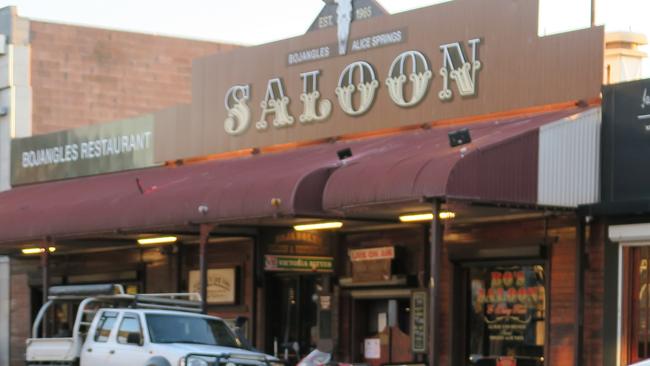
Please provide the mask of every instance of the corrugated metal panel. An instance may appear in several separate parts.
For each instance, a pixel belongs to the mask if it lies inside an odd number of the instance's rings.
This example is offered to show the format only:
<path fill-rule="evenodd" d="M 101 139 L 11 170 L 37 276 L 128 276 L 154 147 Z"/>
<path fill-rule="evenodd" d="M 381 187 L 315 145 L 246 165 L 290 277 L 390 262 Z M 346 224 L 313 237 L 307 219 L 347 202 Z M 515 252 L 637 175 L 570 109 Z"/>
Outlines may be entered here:
<path fill-rule="evenodd" d="M 601 112 L 601 108 L 596 108 L 545 126 L 540 128 L 538 178 L 538 204 L 545 205 L 567 207 L 575 207 L 581 204 L 596 203 L 599 199 L 599 175 Z"/>

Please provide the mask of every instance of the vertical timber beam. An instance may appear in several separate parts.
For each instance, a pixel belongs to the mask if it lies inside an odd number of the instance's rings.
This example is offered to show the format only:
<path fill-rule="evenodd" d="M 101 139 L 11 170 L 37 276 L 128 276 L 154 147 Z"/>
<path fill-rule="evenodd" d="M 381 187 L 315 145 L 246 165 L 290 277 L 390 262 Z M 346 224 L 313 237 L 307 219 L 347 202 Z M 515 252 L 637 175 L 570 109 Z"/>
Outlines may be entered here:
<path fill-rule="evenodd" d="M 591 27 L 594 27 L 596 24 L 596 0 L 591 0 L 591 14 L 590 19 Z"/>
<path fill-rule="evenodd" d="M 574 365 L 579 366 L 583 366 L 584 336 L 584 326 L 585 268 L 586 247 L 585 222 L 585 217 L 578 214 L 576 228 L 575 277 L 575 294 L 576 292 L 574 307 L 575 316 L 574 331 L 575 342 L 574 359 Z"/>
<path fill-rule="evenodd" d="M 208 278 L 207 273 L 206 250 L 207 244 L 209 239 L 210 233 L 214 228 L 214 226 L 209 224 L 200 224 L 200 241 L 199 256 L 200 278 L 200 285 L 201 305 L 202 311 L 205 315 L 207 312 L 207 286 L 208 286 L 207 282 Z"/>
<path fill-rule="evenodd" d="M 42 305 L 46 304 L 48 300 L 49 294 L 50 276 L 49 269 L 50 255 L 49 248 L 52 244 L 51 239 L 47 238 L 44 242 L 43 248 L 41 250 L 41 254 L 40 258 L 41 262 L 42 288 Z M 43 318 L 42 331 L 43 337 L 47 337 L 48 325 L 48 318 L 46 313 Z"/>
<path fill-rule="evenodd" d="M 430 295 L 429 304 L 429 312 L 430 316 L 429 329 L 429 339 L 428 364 L 431 366 L 439 366 L 439 362 L 441 347 L 439 347 L 440 311 L 439 302 L 442 248 L 443 234 L 443 227 L 440 218 L 441 203 L 439 199 L 435 199 L 432 204 L 433 208 L 433 218 L 431 224 L 430 233 L 429 284 L 429 291 Z"/>

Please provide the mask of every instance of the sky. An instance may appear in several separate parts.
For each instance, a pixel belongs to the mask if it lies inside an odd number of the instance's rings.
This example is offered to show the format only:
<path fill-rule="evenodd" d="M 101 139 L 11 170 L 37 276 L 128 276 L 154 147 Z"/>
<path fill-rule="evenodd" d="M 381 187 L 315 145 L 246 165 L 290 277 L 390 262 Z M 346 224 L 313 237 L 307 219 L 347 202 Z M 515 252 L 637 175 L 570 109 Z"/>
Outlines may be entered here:
<path fill-rule="evenodd" d="M 20 15 L 35 19 L 181 37 L 229 42 L 246 45 L 262 44 L 303 34 L 318 14 L 323 5 L 322 0 L 185 0 L 181 1 L 165 0 L 0 0 L 0 7 L 16 5 Z M 629 30 L 650 35 L 650 0 L 596 0 L 596 24 L 604 24 L 608 31 Z M 590 0 L 540 0 L 540 19 L 539 28 L 540 36 L 590 26 Z M 394 13 L 442 2 L 447 0 L 378 0 L 389 12 Z M 650 76 L 650 62 L 644 65 L 644 73 Z"/>

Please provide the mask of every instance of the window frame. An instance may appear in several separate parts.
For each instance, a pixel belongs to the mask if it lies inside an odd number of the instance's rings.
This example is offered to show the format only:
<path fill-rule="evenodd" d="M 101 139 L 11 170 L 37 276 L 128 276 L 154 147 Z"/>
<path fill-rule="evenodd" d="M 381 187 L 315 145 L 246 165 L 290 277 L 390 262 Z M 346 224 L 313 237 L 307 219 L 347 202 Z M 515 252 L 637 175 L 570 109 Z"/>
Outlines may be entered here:
<path fill-rule="evenodd" d="M 119 324 L 117 328 L 116 339 L 116 343 L 120 345 L 133 346 L 142 347 L 145 342 L 144 327 L 142 326 L 142 322 L 139 315 L 136 313 L 124 313 L 120 319 Z M 137 322 L 141 339 L 141 344 L 137 345 L 135 344 L 129 343 L 125 340 L 124 342 L 120 341 L 120 331 L 126 319 L 132 319 Z M 128 335 L 127 338 L 128 341 Z"/>
<path fill-rule="evenodd" d="M 96 343 L 108 343 L 111 337 L 118 322 L 119 316 L 120 316 L 119 312 L 111 311 L 101 311 L 103 312 L 99 315 L 100 317 L 94 329 L 93 340 Z M 106 335 L 104 340 L 99 339 L 106 323 L 107 319 L 114 319 L 114 322 L 109 330 L 108 335 Z"/>
<path fill-rule="evenodd" d="M 453 284 L 450 295 L 455 306 L 450 315 L 450 319 L 460 325 L 462 329 L 453 328 L 451 347 L 454 362 L 462 362 L 469 353 L 469 345 L 467 344 L 469 323 L 468 314 L 469 298 L 466 293 L 469 289 L 470 271 L 472 267 L 483 267 L 515 265 L 519 266 L 540 265 L 544 268 L 545 277 L 544 281 L 545 293 L 545 311 L 544 330 L 545 334 L 543 356 L 545 360 L 549 359 L 551 344 L 550 340 L 551 296 L 552 263 L 549 259 L 551 255 L 551 248 L 545 246 L 540 257 L 532 256 L 476 259 L 478 258 L 473 258 L 453 260 L 453 273 L 452 280 Z"/>

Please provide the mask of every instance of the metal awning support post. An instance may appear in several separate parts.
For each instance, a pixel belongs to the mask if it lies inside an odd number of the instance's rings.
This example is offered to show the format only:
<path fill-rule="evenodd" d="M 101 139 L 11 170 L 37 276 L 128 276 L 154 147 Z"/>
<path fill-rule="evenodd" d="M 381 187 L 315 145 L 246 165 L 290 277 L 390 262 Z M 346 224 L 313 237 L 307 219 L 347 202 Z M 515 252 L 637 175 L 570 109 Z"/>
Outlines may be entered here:
<path fill-rule="evenodd" d="M 42 247 L 41 252 L 40 258 L 41 262 L 42 286 L 42 304 L 46 304 L 48 301 L 49 293 L 49 259 L 50 255 L 49 248 L 52 244 L 51 240 L 48 239 L 44 241 L 43 249 Z M 47 333 L 47 315 L 43 316 L 42 333 L 45 337 Z"/>
<path fill-rule="evenodd" d="M 574 334 L 575 338 L 574 365 L 579 366 L 583 365 L 584 335 L 584 308 L 585 286 L 585 273 L 586 251 L 586 236 L 585 232 L 586 224 L 584 215 L 578 215 L 576 229 L 575 276 L 575 313 Z"/>
<path fill-rule="evenodd" d="M 208 285 L 207 283 L 208 279 L 207 272 L 206 251 L 206 247 L 209 239 L 210 234 L 214 227 L 213 225 L 207 224 L 200 224 L 199 258 L 200 280 L 200 285 L 201 305 L 202 313 L 207 313 L 207 289 Z"/>
<path fill-rule="evenodd" d="M 441 203 L 439 199 L 435 199 L 432 204 L 433 208 L 433 217 L 430 230 L 430 253 L 429 264 L 430 268 L 429 273 L 429 291 L 430 295 L 429 302 L 429 312 L 430 316 L 429 329 L 429 341 L 428 364 L 431 366 L 439 366 L 439 356 L 440 350 L 439 343 L 439 330 L 440 326 L 439 315 L 440 310 L 438 302 L 439 296 L 441 265 L 443 234 L 443 228 L 440 217 Z"/>

